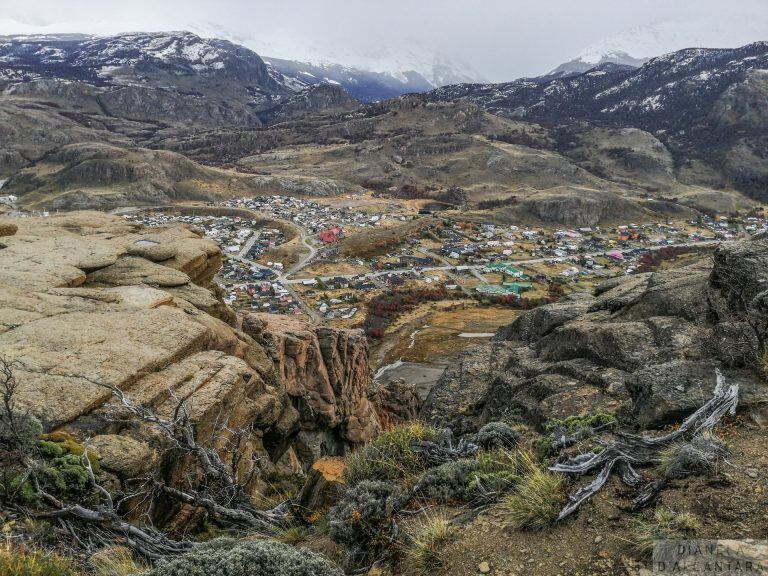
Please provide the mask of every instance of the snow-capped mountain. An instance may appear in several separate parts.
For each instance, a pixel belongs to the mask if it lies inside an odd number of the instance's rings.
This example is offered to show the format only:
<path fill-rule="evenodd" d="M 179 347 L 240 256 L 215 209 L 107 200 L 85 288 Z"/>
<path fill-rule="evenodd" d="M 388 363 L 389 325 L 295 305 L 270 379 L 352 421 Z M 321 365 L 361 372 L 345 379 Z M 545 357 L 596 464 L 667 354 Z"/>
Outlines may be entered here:
<path fill-rule="evenodd" d="M 764 77 L 768 68 L 768 42 L 759 42 L 735 49 L 687 49 L 653 58 L 638 68 L 612 63 L 601 64 L 583 73 L 554 79 L 549 76 L 498 84 L 468 84 L 444 87 L 431 92 L 432 98 L 440 100 L 466 99 L 498 114 L 539 121 L 549 121 L 575 118 L 635 124 L 665 131 L 684 130 L 699 115 L 711 110 L 717 100 L 728 90 L 752 77 Z"/>
<path fill-rule="evenodd" d="M 601 65 L 611 63 L 635 68 L 639 67 L 646 62 L 649 58 L 636 58 L 622 51 L 611 51 L 603 53 L 592 51 L 581 54 L 576 58 L 560 65 L 548 73 L 547 76 L 559 77 L 583 73 Z"/>
<path fill-rule="evenodd" d="M 367 76 L 376 78 L 385 85 L 394 87 L 400 84 L 406 87 L 401 93 L 413 91 L 423 83 L 432 88 L 450 84 L 483 81 L 483 77 L 466 63 L 436 51 L 416 38 L 409 38 L 405 41 L 398 41 L 388 37 L 366 36 L 366 49 L 354 50 L 355 42 L 346 43 L 342 38 L 323 37 L 322 44 L 308 37 L 296 35 L 295 31 L 278 28 L 265 29 L 250 35 L 245 35 L 207 22 L 190 28 L 201 35 L 225 38 L 253 49 L 270 61 L 289 62 L 291 66 L 302 67 L 313 74 L 307 67 L 314 68 L 319 71 L 328 70 L 330 74 L 343 74 L 336 80 L 344 84 L 344 74 L 354 77 Z"/>
<path fill-rule="evenodd" d="M 693 158 L 715 168 L 721 174 L 715 179 L 712 172 L 698 172 L 697 178 L 709 186 L 733 186 L 763 199 L 768 179 L 768 106 L 768 42 L 759 42 L 735 49 L 713 49 L 691 48 L 653 58 L 638 68 L 609 63 L 600 65 L 583 73 L 559 78 L 525 79 L 510 83 L 443 87 L 432 92 L 429 97 L 439 101 L 467 100 L 497 114 L 559 127 L 560 145 L 567 148 L 572 141 L 568 129 L 585 124 L 596 124 L 604 127 L 640 129 L 650 133 L 673 151 L 677 158 Z M 685 170 L 697 171 L 696 163 L 686 160 Z"/>
<path fill-rule="evenodd" d="M 420 74 L 413 72 L 394 75 L 388 73 L 368 71 L 335 64 L 318 65 L 269 57 L 265 57 L 265 61 L 274 77 L 285 84 L 298 88 L 310 85 L 329 84 L 342 86 L 349 94 L 360 101 L 369 103 L 399 96 L 406 93 L 427 91 L 436 87 Z"/>
<path fill-rule="evenodd" d="M 12 94 L 42 95 L 71 98 L 78 91 L 71 88 L 63 91 L 61 83 L 73 83 L 86 88 L 89 97 L 95 93 L 102 108 L 115 116 L 162 121 L 190 121 L 212 125 L 259 124 L 271 117 L 275 110 L 298 110 L 307 105 L 351 106 L 351 99 L 345 94 L 332 94 L 327 90 L 312 96 L 310 85 L 284 76 L 266 64 L 255 52 L 226 40 L 202 38 L 189 32 L 163 32 L 159 33 L 129 33 L 103 37 L 76 35 L 0 37 L 0 89 Z M 344 92 L 340 87 L 333 87 L 338 92 Z M 286 108 L 295 99 L 297 103 Z"/>
<path fill-rule="evenodd" d="M 736 48 L 751 42 L 765 40 L 768 29 L 765 19 L 752 17 L 748 4 L 733 3 L 733 7 L 725 14 L 702 10 L 697 14 L 686 13 L 683 18 L 660 19 L 652 23 L 638 26 L 612 34 L 586 47 L 579 55 L 580 60 L 597 63 L 603 55 L 625 53 L 637 58 L 649 59 L 660 55 L 694 47 L 703 47 Z"/>
<path fill-rule="evenodd" d="M 406 93 L 427 91 L 447 83 L 465 82 L 471 79 L 446 59 L 434 58 L 428 72 L 421 73 L 411 69 L 375 71 L 346 65 L 326 63 L 317 64 L 274 57 L 263 60 L 256 52 L 228 40 L 204 38 L 189 32 L 160 32 L 156 33 L 126 33 L 110 36 L 93 36 L 73 34 L 55 35 L 32 35 L 0 37 L 0 80 L 19 80 L 23 74 L 29 78 L 46 77 L 85 81 L 98 85 L 184 85 L 186 78 L 207 79 L 239 83 L 250 91 L 253 106 L 262 107 L 276 103 L 276 98 L 302 90 L 311 85 L 328 84 L 342 87 L 353 97 L 364 102 L 379 101 Z"/>
<path fill-rule="evenodd" d="M 0 67 L 7 69 L 21 70 L 33 77 L 37 76 L 90 81 L 96 84 L 151 85 L 164 79 L 182 81 L 186 77 L 197 77 L 236 80 L 245 85 L 253 84 L 263 91 L 279 94 L 288 88 L 280 85 L 269 75 L 266 65 L 256 53 L 226 41 L 213 39 L 204 39 L 187 32 L 129 33 L 106 37 L 75 35 L 49 36 L 22 36 L 0 37 Z"/>

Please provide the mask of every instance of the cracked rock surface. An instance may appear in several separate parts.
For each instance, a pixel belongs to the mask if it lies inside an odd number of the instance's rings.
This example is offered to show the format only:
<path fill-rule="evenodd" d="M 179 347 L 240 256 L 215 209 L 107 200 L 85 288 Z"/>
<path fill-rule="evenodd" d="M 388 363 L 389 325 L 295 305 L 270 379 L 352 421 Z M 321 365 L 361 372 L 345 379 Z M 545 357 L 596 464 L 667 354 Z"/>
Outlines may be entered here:
<path fill-rule="evenodd" d="M 185 398 L 200 438 L 211 437 L 224 414 L 231 426 L 249 429 L 242 462 L 259 457 L 265 472 L 286 464 L 307 469 L 322 455 L 341 455 L 352 445 L 367 441 L 379 430 L 379 420 L 367 395 L 372 383 L 365 339 L 360 332 L 317 328 L 300 321 L 262 315 L 241 319 L 219 299 L 212 280 L 221 264 L 221 251 L 214 243 L 181 226 L 150 228 L 97 212 L 80 212 L 41 218 L 13 219 L 18 230 L 2 239 L 0 251 L 0 352 L 9 359 L 18 362 L 15 373 L 20 385 L 17 402 L 39 417 L 47 430 L 65 429 L 103 453 L 104 469 L 119 478 L 132 476 L 157 462 L 169 478 L 182 477 L 184 463 L 164 461 L 162 439 L 144 425 L 118 425 L 103 418 L 112 410 L 112 393 L 103 385 L 114 385 L 162 415 L 170 415 L 178 398 Z M 257 477 L 254 490 L 261 486 Z"/>

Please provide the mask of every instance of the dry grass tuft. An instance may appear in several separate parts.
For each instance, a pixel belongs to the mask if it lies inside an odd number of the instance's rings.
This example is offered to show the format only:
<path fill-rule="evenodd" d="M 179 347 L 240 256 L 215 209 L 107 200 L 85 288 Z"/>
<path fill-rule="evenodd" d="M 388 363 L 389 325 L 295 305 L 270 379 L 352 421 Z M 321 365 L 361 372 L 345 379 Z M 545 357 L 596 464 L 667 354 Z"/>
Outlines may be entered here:
<path fill-rule="evenodd" d="M 95 576 L 129 576 L 141 574 L 150 568 L 146 565 L 139 562 L 135 559 L 130 549 L 120 546 L 114 546 L 102 550 L 93 555 L 89 561 Z"/>
<path fill-rule="evenodd" d="M 69 559 L 53 554 L 19 548 L 7 543 L 0 547 L 0 575 L 5 576 L 80 576 Z"/>
<path fill-rule="evenodd" d="M 423 460 L 410 448 L 411 441 L 434 440 L 437 434 L 434 429 L 421 423 L 414 423 L 406 425 L 399 426 L 382 433 L 368 444 L 349 455 L 346 460 L 345 479 L 351 486 L 365 480 L 380 481 L 394 481 L 413 480 L 425 467 Z"/>
<path fill-rule="evenodd" d="M 456 527 L 448 520 L 441 516 L 434 516 L 416 528 L 409 532 L 410 539 L 406 553 L 406 564 L 410 572 L 416 574 L 430 574 L 443 563 L 441 556 L 445 545 L 456 534 Z"/>
<path fill-rule="evenodd" d="M 700 530 L 700 523 L 697 517 L 690 513 L 677 513 L 667 509 L 658 508 L 651 519 L 637 518 L 633 522 L 627 541 L 631 549 L 636 555 L 646 558 L 650 556 L 653 550 L 654 541 L 660 539 L 686 539 L 694 536 Z"/>
<path fill-rule="evenodd" d="M 503 499 L 501 505 L 511 525 L 518 529 L 542 530 L 548 527 L 554 522 L 567 499 L 565 491 L 565 481 L 562 476 L 548 471 L 540 466 L 533 455 L 528 452 L 520 452 L 518 458 L 521 474 L 520 480 L 513 492 Z"/>

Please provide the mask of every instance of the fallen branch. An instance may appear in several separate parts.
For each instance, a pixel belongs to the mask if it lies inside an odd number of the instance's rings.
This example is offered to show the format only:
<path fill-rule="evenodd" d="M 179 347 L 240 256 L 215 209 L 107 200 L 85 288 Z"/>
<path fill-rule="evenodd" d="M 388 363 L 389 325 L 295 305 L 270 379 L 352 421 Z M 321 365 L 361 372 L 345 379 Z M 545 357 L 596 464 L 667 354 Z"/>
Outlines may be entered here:
<path fill-rule="evenodd" d="M 597 468 L 601 468 L 592 482 L 580 489 L 569 497 L 569 503 L 563 508 L 558 517 L 558 522 L 572 513 L 583 503 L 599 491 L 605 485 L 614 467 L 619 469 L 621 478 L 628 486 L 637 487 L 642 480 L 633 466 L 646 466 L 656 464 L 661 460 L 660 453 L 676 443 L 689 441 L 711 430 L 726 413 L 735 414 L 738 398 L 738 385 L 726 386 L 723 376 L 718 369 L 717 381 L 712 398 L 687 418 L 677 430 L 660 437 L 649 437 L 617 432 L 621 439 L 615 443 L 606 445 L 602 451 L 596 454 L 589 453 L 580 455 L 550 467 L 551 471 L 567 474 L 581 475 Z M 648 483 L 637 495 L 633 501 L 635 508 L 649 503 L 666 483 L 666 478 Z"/>
<path fill-rule="evenodd" d="M 462 438 L 455 447 L 449 441 L 448 445 L 442 445 L 429 441 L 415 441 L 411 442 L 410 447 L 424 461 L 427 466 L 432 467 L 461 459 L 475 457 L 479 449 L 477 445 L 470 442 L 466 442 Z"/>

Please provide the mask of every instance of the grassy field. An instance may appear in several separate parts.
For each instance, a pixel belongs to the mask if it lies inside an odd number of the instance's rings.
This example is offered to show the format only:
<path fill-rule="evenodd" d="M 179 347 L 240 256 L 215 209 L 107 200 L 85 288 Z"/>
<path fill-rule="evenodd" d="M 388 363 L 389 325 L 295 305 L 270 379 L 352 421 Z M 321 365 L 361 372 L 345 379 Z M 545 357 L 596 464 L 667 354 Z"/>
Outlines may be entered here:
<path fill-rule="evenodd" d="M 425 304 L 402 316 L 388 329 L 383 338 L 374 351 L 374 358 L 379 359 L 381 364 L 388 364 L 398 359 L 414 362 L 442 362 L 454 360 L 461 352 L 477 343 L 479 339 L 460 337 L 459 333 L 493 333 L 500 327 L 511 322 L 519 315 L 519 311 L 496 306 L 485 307 L 468 300 L 451 300 Z"/>

